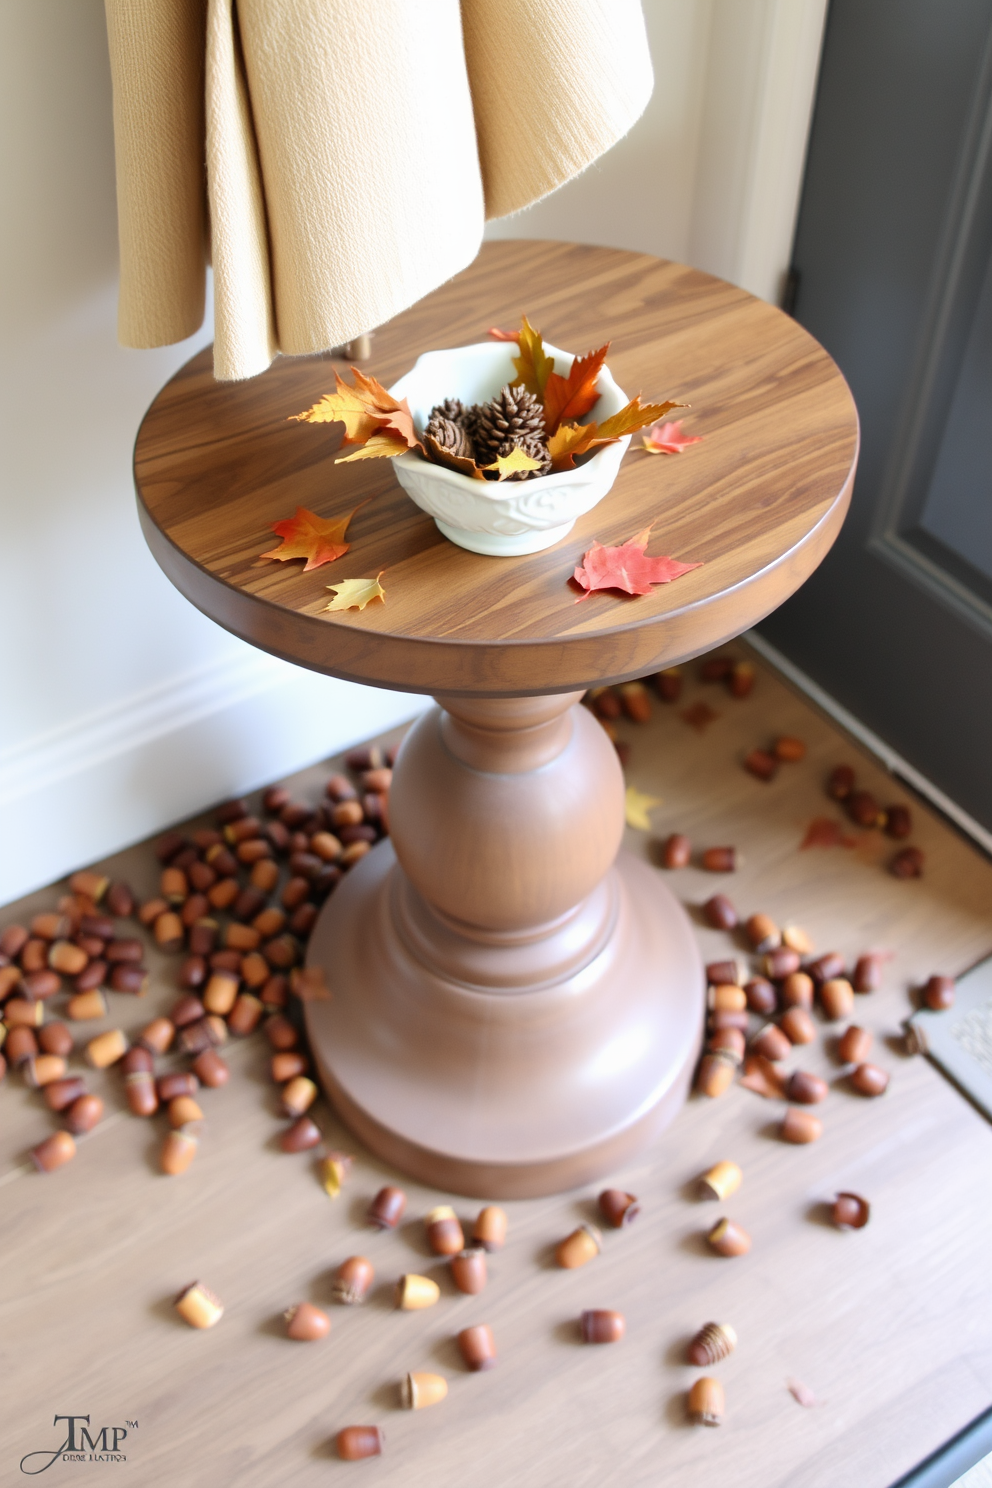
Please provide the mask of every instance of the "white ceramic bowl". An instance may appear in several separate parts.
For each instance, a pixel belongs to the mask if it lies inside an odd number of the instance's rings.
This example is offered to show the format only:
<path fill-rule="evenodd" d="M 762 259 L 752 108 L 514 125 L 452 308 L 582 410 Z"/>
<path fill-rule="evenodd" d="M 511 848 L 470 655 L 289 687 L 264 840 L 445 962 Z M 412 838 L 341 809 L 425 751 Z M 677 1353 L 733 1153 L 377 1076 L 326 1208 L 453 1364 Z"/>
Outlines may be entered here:
<path fill-rule="evenodd" d="M 413 501 L 433 517 L 440 531 L 453 542 L 471 551 L 492 556 L 513 556 L 545 550 L 566 536 L 577 518 L 597 504 L 611 488 L 630 440 L 630 435 L 602 449 L 577 468 L 524 481 L 482 482 L 428 461 L 412 451 L 391 461 L 398 479 Z M 457 397 L 466 405 L 487 401 L 516 376 L 512 359 L 516 352 L 515 344 L 490 341 L 458 348 L 430 351 L 420 356 L 412 369 L 389 390 L 395 397 L 408 399 L 417 431 L 422 434 L 433 406 L 447 398 Z M 598 377 L 599 399 L 582 421 L 603 420 L 622 409 L 629 400 L 604 366 Z M 544 350 L 554 357 L 556 371 L 566 376 L 575 357 L 547 344 Z"/>

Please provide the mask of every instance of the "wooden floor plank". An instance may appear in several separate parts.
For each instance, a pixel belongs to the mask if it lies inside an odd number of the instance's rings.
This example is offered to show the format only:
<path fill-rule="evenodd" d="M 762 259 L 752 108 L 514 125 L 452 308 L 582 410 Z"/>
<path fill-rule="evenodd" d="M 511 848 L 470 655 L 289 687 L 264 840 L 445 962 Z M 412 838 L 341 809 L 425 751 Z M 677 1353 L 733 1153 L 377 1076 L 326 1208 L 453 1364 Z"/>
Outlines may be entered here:
<path fill-rule="evenodd" d="M 641 1196 L 644 1213 L 628 1231 L 607 1233 L 603 1254 L 583 1271 L 561 1272 L 550 1259 L 553 1242 L 591 1213 L 592 1192 L 510 1204 L 510 1243 L 492 1262 L 490 1287 L 478 1298 L 458 1296 L 424 1245 L 418 1216 L 444 1196 L 409 1182 L 410 1218 L 396 1234 L 374 1234 L 361 1223 L 368 1198 L 391 1173 L 361 1152 L 347 1190 L 333 1203 L 319 1188 L 308 1156 L 286 1157 L 273 1144 L 280 1125 L 258 1038 L 234 1048 L 230 1086 L 203 1094 L 208 1127 L 197 1161 L 183 1179 L 165 1180 L 155 1169 L 160 1129 L 124 1114 L 116 1076 L 93 1077 L 114 1114 L 83 1143 L 73 1164 L 45 1179 L 22 1168 L 25 1149 L 49 1130 L 52 1119 L 13 1075 L 0 1088 L 0 1347 L 5 1371 L 0 1441 L 3 1481 L 18 1481 L 24 1454 L 57 1446 L 54 1414 L 89 1414 L 95 1427 L 134 1421 L 117 1474 L 146 1488 L 307 1485 L 347 1479 L 330 1440 L 348 1422 L 379 1422 L 388 1434 L 384 1458 L 362 1469 L 369 1481 L 406 1488 L 447 1488 L 469 1481 L 528 1488 L 697 1484 L 701 1473 L 746 1488 L 826 1488 L 840 1482 L 884 1488 L 992 1403 L 990 1126 L 926 1060 L 905 1058 L 897 1038 L 912 986 L 934 970 L 961 972 L 992 949 L 992 865 L 917 802 L 913 839 L 928 855 L 923 879 L 900 883 L 883 869 L 893 843 L 873 834 L 855 848 L 797 850 L 810 818 L 838 813 L 822 792 L 826 771 L 847 759 L 882 802 L 907 799 L 872 761 L 762 666 L 754 692 L 743 702 L 692 679 L 677 707 L 656 703 L 651 724 L 619 728 L 632 745 L 628 782 L 665 800 L 652 814 L 657 838 L 682 829 L 700 846 L 733 841 L 746 855 L 743 869 L 724 879 L 689 869 L 666 877 L 691 907 L 719 887 L 741 907 L 803 924 L 821 949 L 895 951 L 883 990 L 858 1000 L 857 1018 L 874 1030 L 893 1084 L 881 1101 L 864 1101 L 838 1083 L 822 1109 L 826 1135 L 811 1148 L 785 1147 L 773 1133 L 779 1107 L 737 1087 L 717 1103 L 694 1099 L 653 1150 L 614 1178 Z M 686 1338 L 709 1318 L 733 1323 L 741 1344 L 716 1370 L 727 1388 L 727 1421 L 719 1431 L 686 1425 L 683 1393 L 696 1374 L 682 1363 Z M 308 1347 L 283 1338 L 280 1311 L 302 1297 L 327 1303 L 333 1267 L 355 1251 L 374 1259 L 378 1286 L 364 1309 L 334 1308 L 331 1339 Z M 804 737 L 810 754 L 765 786 L 739 768 L 741 754 L 782 732 Z M 170 1296 L 200 1276 L 225 1299 L 226 1315 L 214 1331 L 196 1334 L 174 1318 Z M 398 1411 L 394 1383 L 409 1368 L 434 1368 L 450 1377 L 449 1399 L 429 1412 Z M 491 1322 L 501 1357 L 491 1374 L 466 1375 L 450 1340 L 472 1321 Z M 578 1344 L 574 1319 L 584 1306 L 620 1307 L 629 1322 L 625 1341 L 600 1350 Z M 175 964 L 155 956 L 154 988 L 142 1002 L 113 995 L 113 1018 L 134 1029 L 171 1001 Z M 442 1302 L 421 1315 L 394 1312 L 390 1284 L 404 1270 L 422 1270 L 442 1281 Z M 698 1202 L 691 1180 L 722 1156 L 741 1162 L 746 1181 L 726 1207 Z M 844 1235 L 823 1222 L 821 1206 L 841 1188 L 864 1192 L 874 1207 L 866 1230 Z M 752 1253 L 734 1261 L 713 1257 L 700 1236 L 725 1211 L 752 1232 Z M 114 868 L 149 893 L 158 875 L 145 846 L 113 859 Z M 837 1078 L 829 1031 L 795 1063 Z M 679 716 L 698 699 L 720 715 L 701 735 Z M 0 913 L 2 925 L 54 902 L 48 890 Z M 740 947 L 696 923 L 706 958 Z M 818 1404 L 803 1409 L 788 1392 L 789 1378 L 812 1389 Z M 326 1109 L 319 1116 L 332 1141 L 357 1149 Z M 321 765 L 298 779 L 315 798 L 329 769 Z M 56 1461 L 44 1482 L 69 1481 L 77 1466 Z M 647 833 L 627 832 L 634 851 L 653 852 Z"/>

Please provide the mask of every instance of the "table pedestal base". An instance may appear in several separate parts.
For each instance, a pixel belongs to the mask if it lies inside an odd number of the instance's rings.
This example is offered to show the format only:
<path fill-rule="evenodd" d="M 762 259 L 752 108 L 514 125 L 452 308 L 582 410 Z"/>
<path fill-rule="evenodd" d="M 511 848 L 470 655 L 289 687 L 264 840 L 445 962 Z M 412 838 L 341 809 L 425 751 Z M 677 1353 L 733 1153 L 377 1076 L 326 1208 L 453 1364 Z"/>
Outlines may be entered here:
<path fill-rule="evenodd" d="M 702 1033 L 704 981 L 700 955 L 686 914 L 652 867 L 616 849 L 622 827 L 622 780 L 612 747 L 598 724 L 569 697 L 449 702 L 413 727 L 397 763 L 391 805 L 393 834 L 357 864 L 326 905 L 310 940 L 309 962 L 323 968 L 331 997 L 307 1005 L 309 1036 L 321 1079 L 341 1117 L 375 1152 L 425 1183 L 466 1194 L 510 1198 L 552 1193 L 600 1178 L 647 1144 L 678 1111 L 688 1088 Z"/>

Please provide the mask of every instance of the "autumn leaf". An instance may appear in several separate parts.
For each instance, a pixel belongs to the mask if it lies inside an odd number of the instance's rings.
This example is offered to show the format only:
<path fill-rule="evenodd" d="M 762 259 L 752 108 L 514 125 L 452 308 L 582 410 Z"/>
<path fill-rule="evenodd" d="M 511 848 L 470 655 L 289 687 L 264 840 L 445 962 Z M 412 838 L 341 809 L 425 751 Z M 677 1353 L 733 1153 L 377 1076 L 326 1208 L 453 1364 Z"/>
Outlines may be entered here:
<path fill-rule="evenodd" d="M 841 846 L 847 848 L 858 846 L 859 838 L 845 833 L 841 823 L 831 818 L 819 817 L 812 820 L 800 845 L 800 851 L 815 847 Z"/>
<path fill-rule="evenodd" d="M 552 471 L 559 471 L 575 468 L 575 461 L 578 456 L 607 445 L 657 419 L 673 408 L 687 406 L 671 401 L 656 405 L 641 405 L 639 394 L 616 414 L 598 424 L 578 425 L 564 422 L 548 440 L 548 447 L 552 460 Z"/>
<path fill-rule="evenodd" d="M 520 331 L 507 331 L 494 326 L 489 328 L 487 334 L 494 340 L 502 342 L 510 342 L 519 343 L 520 335 Z"/>
<path fill-rule="evenodd" d="M 520 356 L 512 360 L 518 374 L 513 385 L 522 384 L 525 388 L 543 401 L 547 381 L 554 371 L 554 359 L 545 353 L 541 333 L 531 327 L 525 315 L 522 319 L 522 327 L 518 337 Z"/>
<path fill-rule="evenodd" d="M 642 405 L 639 394 L 616 414 L 600 423 L 598 427 L 598 438 L 618 438 L 634 432 L 648 424 L 657 421 L 674 408 L 688 407 L 688 405 L 669 400 L 659 404 Z"/>
<path fill-rule="evenodd" d="M 498 456 L 494 463 L 484 466 L 484 470 L 496 471 L 498 480 L 503 480 L 521 472 L 526 472 L 540 468 L 541 462 L 526 454 L 524 450 L 515 445 L 507 456 Z"/>
<path fill-rule="evenodd" d="M 562 424 L 547 441 L 548 449 L 552 462 L 552 471 L 558 471 L 575 468 L 575 458 L 589 451 L 596 441 L 597 429 L 596 422 L 585 426 L 574 424 Z M 608 440 L 602 443 L 616 442 Z"/>
<path fill-rule="evenodd" d="M 643 793 L 633 786 L 627 786 L 625 793 L 625 820 L 627 825 L 635 829 L 647 831 L 651 829 L 651 824 L 648 813 L 654 808 L 662 804 L 662 799 L 651 796 Z"/>
<path fill-rule="evenodd" d="M 272 530 L 283 539 L 282 546 L 259 556 L 280 561 L 306 557 L 305 572 L 315 569 L 342 556 L 351 546 L 343 540 L 349 524 L 359 507 L 342 517 L 326 520 L 305 508 L 298 506 L 294 517 L 282 520 L 272 525 Z"/>
<path fill-rule="evenodd" d="M 548 376 L 544 392 L 545 425 L 549 434 L 553 434 L 562 422 L 573 422 L 582 418 L 598 400 L 597 381 L 610 345 L 609 341 L 604 346 L 575 359 L 566 378 L 554 371 Z"/>
<path fill-rule="evenodd" d="M 669 582 L 702 565 L 697 563 L 686 564 L 669 557 L 648 558 L 644 552 L 651 533 L 649 528 L 620 546 L 605 546 L 596 541 L 584 556 L 582 564 L 574 570 L 573 579 L 586 591 L 577 602 L 582 602 L 593 590 L 618 589 L 633 595 L 649 594 L 654 584 Z"/>
<path fill-rule="evenodd" d="M 682 421 L 666 422 L 659 420 L 643 435 L 642 441 L 644 449 L 653 454 L 678 454 L 691 445 L 702 441 L 700 436 L 687 436 L 682 433 Z"/>
<path fill-rule="evenodd" d="M 362 610 L 374 599 L 385 600 L 385 592 L 379 582 L 382 572 L 374 579 L 370 578 L 348 579 L 336 585 L 326 586 L 336 597 L 325 606 L 325 611 L 337 611 L 355 608 Z"/>
<path fill-rule="evenodd" d="M 300 414 L 291 416 L 292 420 L 319 423 L 341 422 L 345 428 L 344 444 L 363 446 L 381 434 L 388 434 L 402 441 L 402 449 L 389 449 L 379 440 L 373 455 L 392 455 L 408 448 L 421 448 L 407 401 L 395 399 L 376 379 L 352 368 L 354 386 L 346 384 L 335 369 L 336 391 L 326 394 L 309 409 Z M 347 455 L 344 459 L 362 457 Z"/>
<path fill-rule="evenodd" d="M 383 457 L 392 458 L 406 453 L 410 447 L 402 437 L 392 432 L 380 431 L 372 434 L 364 443 L 347 455 L 337 457 L 334 463 L 345 463 L 351 461 Z"/>

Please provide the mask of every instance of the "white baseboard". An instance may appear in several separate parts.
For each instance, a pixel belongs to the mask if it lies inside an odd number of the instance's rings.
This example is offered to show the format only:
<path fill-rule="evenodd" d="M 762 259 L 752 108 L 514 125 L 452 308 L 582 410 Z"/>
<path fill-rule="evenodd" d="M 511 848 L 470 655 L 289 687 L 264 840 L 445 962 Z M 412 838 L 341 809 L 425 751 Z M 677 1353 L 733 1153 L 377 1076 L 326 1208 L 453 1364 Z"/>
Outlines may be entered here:
<path fill-rule="evenodd" d="M 412 717 L 430 705 L 428 698 L 370 688 L 316 675 L 256 652 L 225 656 L 0 753 L 0 904 L 6 903 L 224 799 L 267 783 Z"/>

